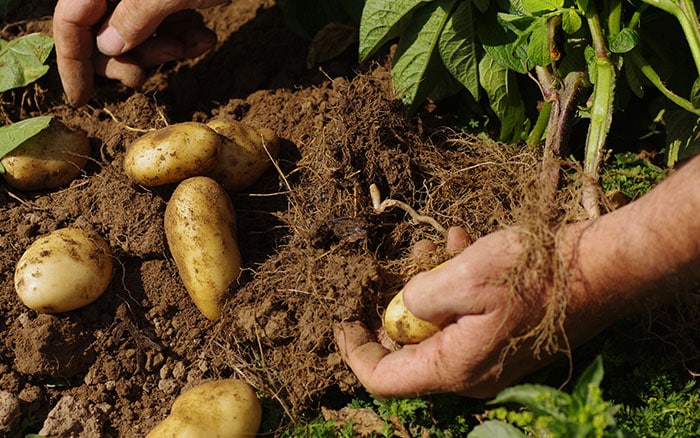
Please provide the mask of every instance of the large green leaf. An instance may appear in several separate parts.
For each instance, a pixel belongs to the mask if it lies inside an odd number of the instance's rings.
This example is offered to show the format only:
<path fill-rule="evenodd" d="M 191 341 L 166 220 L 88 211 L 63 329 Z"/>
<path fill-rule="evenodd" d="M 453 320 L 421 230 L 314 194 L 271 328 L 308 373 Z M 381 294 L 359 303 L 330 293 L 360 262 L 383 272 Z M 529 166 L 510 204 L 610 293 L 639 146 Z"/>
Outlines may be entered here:
<path fill-rule="evenodd" d="M 1 158 L 47 127 L 52 119 L 52 116 L 42 116 L 28 119 L 5 126 L 0 127 L 0 158 Z M 4 168 L 0 164 L 0 173 L 4 173 Z"/>
<path fill-rule="evenodd" d="M 552 61 L 550 56 L 549 43 L 548 20 L 543 17 L 539 17 L 530 27 L 530 31 L 531 31 L 527 48 L 528 60 L 533 64 L 540 66 L 545 66 L 551 64 Z"/>
<path fill-rule="evenodd" d="M 497 420 L 489 420 L 480 425 L 476 426 L 473 430 L 469 432 L 467 438 L 527 438 L 526 434 L 516 427 L 508 423 Z"/>
<path fill-rule="evenodd" d="M 535 384 L 521 384 L 502 390 L 489 404 L 505 404 L 514 403 L 521 404 L 536 415 L 543 415 L 550 416 L 565 422 L 566 420 L 566 409 L 570 403 L 571 396 L 555 388 L 543 385 Z"/>
<path fill-rule="evenodd" d="M 441 57 L 448 71 L 469 91 L 477 102 L 480 94 L 478 71 L 478 44 L 475 25 L 473 6 L 470 1 L 459 2 L 455 10 L 451 13 L 439 39 L 439 49 Z"/>
<path fill-rule="evenodd" d="M 399 93 L 403 101 L 410 107 L 421 102 L 423 98 L 427 96 L 434 87 L 433 79 L 427 73 L 434 56 L 439 54 L 437 45 L 452 7 L 458 0 L 437 0 L 416 11 L 400 39 L 394 56 L 394 63 L 392 67 L 392 78 L 394 87 Z"/>
<path fill-rule="evenodd" d="M 2 68 L 2 74 L 0 74 L 0 92 L 11 89 L 25 86 L 35 81 L 45 74 L 49 68 L 44 63 L 53 49 L 53 38 L 39 33 L 33 33 L 10 41 L 0 40 L 0 64 Z"/>
<path fill-rule="evenodd" d="M 526 119 L 524 104 L 512 71 L 495 61 L 493 57 L 486 53 L 479 63 L 479 74 L 481 86 L 486 90 L 490 106 L 501 122 L 500 140 L 508 143 L 517 141 L 521 136 L 524 123 Z"/>
<path fill-rule="evenodd" d="M 360 25 L 359 38 L 360 43 L 359 50 L 359 57 L 360 61 L 365 60 L 371 56 L 382 46 L 390 40 L 399 36 L 402 29 L 402 25 L 409 21 L 412 12 L 418 8 L 421 4 L 430 2 L 432 0 L 398 0 L 394 1 L 378 0 L 367 0 L 363 9 Z M 400 36 L 404 38 L 405 34 Z"/>
<path fill-rule="evenodd" d="M 528 24 L 528 20 L 532 20 L 531 16 L 524 18 L 522 24 L 513 22 L 509 22 L 499 19 L 499 15 L 503 16 L 503 14 L 498 14 L 492 4 L 492 9 L 482 16 L 478 28 L 478 35 L 484 49 L 491 57 L 501 65 L 519 73 L 527 73 L 529 69 L 527 58 L 527 49 L 526 45 L 522 44 L 518 34 L 513 30 L 513 26 L 520 28 Z"/>

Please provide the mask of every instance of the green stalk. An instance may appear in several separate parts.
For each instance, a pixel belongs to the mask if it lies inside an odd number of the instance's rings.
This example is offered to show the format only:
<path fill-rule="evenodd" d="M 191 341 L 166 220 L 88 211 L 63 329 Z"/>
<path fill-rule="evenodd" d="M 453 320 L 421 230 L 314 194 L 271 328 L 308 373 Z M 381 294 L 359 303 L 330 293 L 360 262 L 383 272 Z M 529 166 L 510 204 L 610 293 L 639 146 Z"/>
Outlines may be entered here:
<path fill-rule="evenodd" d="M 542 138 L 546 131 L 548 123 L 552 110 L 552 103 L 545 101 L 540 110 L 538 117 L 534 126 L 531 132 L 528 137 L 527 142 L 527 146 L 532 147 L 536 146 Z"/>
<path fill-rule="evenodd" d="M 665 11 L 674 16 L 679 22 L 683 30 L 692 55 L 695 62 L 697 71 L 700 75 L 700 24 L 694 4 L 692 0 L 680 0 L 676 1 L 668 0 L 642 0 L 642 1 Z"/>
<path fill-rule="evenodd" d="M 587 135 L 585 150 L 584 170 L 593 181 L 597 182 L 599 178 L 599 170 L 603 150 L 612 120 L 616 73 L 614 67 L 609 58 L 604 36 L 599 17 L 593 5 L 589 3 L 586 12 L 586 17 L 595 53 L 595 61 L 596 67 L 594 71 L 595 77 L 590 79 L 594 86 L 590 116 L 590 124 Z"/>
<path fill-rule="evenodd" d="M 626 59 L 627 59 L 640 70 L 640 71 L 661 93 L 671 101 L 683 109 L 696 115 L 700 116 L 700 110 L 693 105 L 690 101 L 676 94 L 665 85 L 656 71 L 643 56 L 638 48 L 635 48 L 626 55 Z"/>

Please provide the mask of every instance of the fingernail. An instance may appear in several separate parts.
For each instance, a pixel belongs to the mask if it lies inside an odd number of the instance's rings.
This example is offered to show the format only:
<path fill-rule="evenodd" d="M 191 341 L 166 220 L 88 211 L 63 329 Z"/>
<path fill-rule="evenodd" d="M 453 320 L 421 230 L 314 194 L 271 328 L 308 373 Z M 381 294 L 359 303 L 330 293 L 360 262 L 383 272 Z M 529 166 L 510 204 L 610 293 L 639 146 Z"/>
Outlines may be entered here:
<path fill-rule="evenodd" d="M 97 46 L 100 52 L 109 56 L 119 55 L 123 53 L 126 43 L 114 27 L 107 26 L 97 35 Z"/>

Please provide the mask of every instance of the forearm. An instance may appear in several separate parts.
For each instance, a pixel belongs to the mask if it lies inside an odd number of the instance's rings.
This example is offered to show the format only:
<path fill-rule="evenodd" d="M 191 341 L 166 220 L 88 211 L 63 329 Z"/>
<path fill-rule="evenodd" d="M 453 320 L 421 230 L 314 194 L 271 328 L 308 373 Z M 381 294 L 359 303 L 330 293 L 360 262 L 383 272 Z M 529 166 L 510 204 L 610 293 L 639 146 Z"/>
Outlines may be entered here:
<path fill-rule="evenodd" d="M 650 192 L 638 200 L 618 210 L 590 222 L 574 225 L 569 240 L 570 262 L 574 269 L 572 275 L 573 285 L 570 303 L 571 313 L 584 313 L 586 318 L 598 319 L 603 327 L 624 315 L 673 300 L 677 294 L 697 286 L 700 276 L 700 156 L 696 156 Z"/>

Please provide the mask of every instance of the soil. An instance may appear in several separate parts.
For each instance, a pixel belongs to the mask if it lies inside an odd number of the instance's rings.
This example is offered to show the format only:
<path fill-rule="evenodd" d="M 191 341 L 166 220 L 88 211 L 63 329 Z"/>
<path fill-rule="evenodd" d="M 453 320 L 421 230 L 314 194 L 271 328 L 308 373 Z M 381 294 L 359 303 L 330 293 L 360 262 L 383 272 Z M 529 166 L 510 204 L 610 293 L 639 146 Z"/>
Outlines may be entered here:
<path fill-rule="evenodd" d="M 33 427 L 50 436 L 142 436 L 167 414 L 174 398 L 185 389 L 206 379 L 234 376 L 248 380 L 264 398 L 267 413 L 276 406 L 289 415 L 320 407 L 338 409 L 361 387 L 342 362 L 333 340 L 333 324 L 343 320 L 374 321 L 387 301 L 413 273 L 439 261 L 439 252 L 429 260 L 409 257 L 411 245 L 424 238 L 441 243 L 445 236 L 429 225 L 417 223 L 401 208 L 375 213 L 369 194 L 369 184 L 377 184 L 383 196 L 401 200 L 444 226 L 464 226 L 475 239 L 512 220 L 510 212 L 519 195 L 519 181 L 537 165 L 537 158 L 518 150 L 446 131 L 449 112 L 432 105 L 409 119 L 391 90 L 387 51 L 366 64 L 356 64 L 356 45 L 330 60 L 310 68 L 305 64 L 310 43 L 289 32 L 281 12 L 271 0 L 240 0 L 202 12 L 208 25 L 218 33 L 219 45 L 199 59 L 169 63 L 153 71 L 143 89 L 132 90 L 99 78 L 96 96 L 89 105 L 76 109 L 65 103 L 55 65 L 34 85 L 2 94 L 0 113 L 4 125 L 37 115 L 51 115 L 88 134 L 92 147 L 89 164 L 71 184 L 52 191 L 22 192 L 3 184 L 0 194 L 0 332 L 0 393 L 13 394 L 21 412 L 15 419 L 34 419 Z M 213 323 L 202 316 L 190 300 L 170 256 L 163 229 L 163 213 L 173 187 L 146 188 L 131 182 L 122 169 L 125 147 L 148 130 L 183 121 L 204 121 L 223 116 L 274 130 L 282 140 L 282 151 L 274 166 L 247 191 L 230 194 L 238 216 L 238 237 L 245 268 L 227 301 L 223 319 Z M 109 243 L 116 263 L 112 283 L 98 300 L 82 309 L 60 314 L 39 314 L 22 305 L 14 289 L 13 274 L 18 259 L 32 242 L 55 229 L 69 226 L 97 230 Z M 7 40 L 32 32 L 51 33 L 52 2 L 29 0 L 15 15 L 23 20 L 7 20 L 0 36 Z"/>

